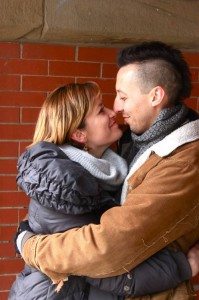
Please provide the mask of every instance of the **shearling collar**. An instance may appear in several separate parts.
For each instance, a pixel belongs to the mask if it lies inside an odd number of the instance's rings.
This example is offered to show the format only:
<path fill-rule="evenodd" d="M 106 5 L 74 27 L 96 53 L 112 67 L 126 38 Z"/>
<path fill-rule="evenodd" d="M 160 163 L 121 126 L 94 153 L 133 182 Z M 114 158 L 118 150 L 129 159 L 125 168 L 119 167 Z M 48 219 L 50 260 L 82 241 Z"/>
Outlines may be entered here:
<path fill-rule="evenodd" d="M 170 154 L 176 149 L 181 146 L 187 143 L 195 141 L 199 139 L 199 120 L 198 120 L 191 122 L 187 123 L 176 130 L 157 143 L 152 146 L 148 149 L 139 157 L 135 163 L 130 169 L 128 174 L 124 182 L 122 192 L 121 199 L 121 203 L 124 203 L 124 201 L 126 197 L 127 188 L 128 184 L 127 183 L 129 178 L 145 163 L 152 153 L 156 153 L 159 157 L 164 157 Z"/>
<path fill-rule="evenodd" d="M 155 144 L 144 152 L 138 159 L 129 171 L 128 178 L 130 173 L 131 175 L 148 159 L 150 155 L 154 152 L 161 157 L 164 157 L 168 155 L 176 149 L 181 146 L 185 144 L 196 140 L 199 139 L 199 120 L 195 120 L 197 121 L 190 122 L 182 126 L 167 136 L 162 140 Z"/>

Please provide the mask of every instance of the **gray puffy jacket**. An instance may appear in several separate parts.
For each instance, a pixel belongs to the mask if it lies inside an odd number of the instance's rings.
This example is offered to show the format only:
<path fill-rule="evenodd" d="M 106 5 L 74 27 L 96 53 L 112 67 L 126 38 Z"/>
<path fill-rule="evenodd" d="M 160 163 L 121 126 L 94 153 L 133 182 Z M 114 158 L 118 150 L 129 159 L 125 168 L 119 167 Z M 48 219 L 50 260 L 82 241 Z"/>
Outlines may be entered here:
<path fill-rule="evenodd" d="M 71 228 L 78 227 L 91 223 L 99 223 L 100 216 L 107 209 L 116 205 L 114 198 L 108 193 L 104 191 L 96 179 L 86 170 L 79 164 L 68 159 L 66 155 L 55 144 L 44 142 L 40 142 L 22 154 L 18 162 L 18 172 L 17 183 L 27 195 L 31 198 L 29 208 L 29 222 L 32 229 L 35 233 L 41 233 L 45 234 L 65 231 Z M 173 251 L 168 249 L 164 249 L 128 273 L 110 278 L 99 279 L 95 279 L 83 277 L 70 276 L 69 279 L 63 286 L 59 293 L 55 292 L 55 286 L 48 277 L 37 270 L 28 266 L 19 274 L 11 289 L 9 297 L 10 300 L 27 300 L 40 299 L 61 300 L 59 299 L 76 300 L 86 299 L 93 300 L 108 300 L 122 299 L 126 296 L 131 295 L 139 296 L 158 292 L 175 287 L 181 282 L 190 278 L 191 274 L 190 267 L 183 253 Z"/>

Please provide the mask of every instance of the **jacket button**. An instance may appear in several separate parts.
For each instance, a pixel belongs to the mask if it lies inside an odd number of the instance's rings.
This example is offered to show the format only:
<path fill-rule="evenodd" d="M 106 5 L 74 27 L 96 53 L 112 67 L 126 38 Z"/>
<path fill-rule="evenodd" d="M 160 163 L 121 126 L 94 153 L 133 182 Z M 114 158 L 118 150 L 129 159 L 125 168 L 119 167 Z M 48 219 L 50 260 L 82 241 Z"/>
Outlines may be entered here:
<path fill-rule="evenodd" d="M 134 188 L 130 185 L 128 188 L 129 191 L 132 191 L 133 189 Z"/>
<path fill-rule="evenodd" d="M 130 287 L 126 285 L 124 287 L 124 291 L 127 292 L 130 290 Z"/>
<path fill-rule="evenodd" d="M 130 279 L 132 279 L 132 275 L 129 273 L 128 275 L 127 273 L 127 278 Z"/>

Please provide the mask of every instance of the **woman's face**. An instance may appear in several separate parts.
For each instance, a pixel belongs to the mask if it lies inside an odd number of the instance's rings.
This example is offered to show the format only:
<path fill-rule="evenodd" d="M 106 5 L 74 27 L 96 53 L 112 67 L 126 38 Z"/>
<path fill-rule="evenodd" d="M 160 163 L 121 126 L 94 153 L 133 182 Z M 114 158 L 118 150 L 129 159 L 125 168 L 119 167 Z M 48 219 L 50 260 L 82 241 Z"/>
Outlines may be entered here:
<path fill-rule="evenodd" d="M 103 105 L 101 97 L 95 98 L 92 111 L 90 111 L 85 120 L 85 126 L 84 130 L 87 139 L 86 144 L 89 149 L 92 150 L 88 152 L 98 152 L 101 148 L 102 152 L 121 137 L 122 133 L 117 124 L 115 119 L 115 115 L 114 111 L 108 108 Z"/>

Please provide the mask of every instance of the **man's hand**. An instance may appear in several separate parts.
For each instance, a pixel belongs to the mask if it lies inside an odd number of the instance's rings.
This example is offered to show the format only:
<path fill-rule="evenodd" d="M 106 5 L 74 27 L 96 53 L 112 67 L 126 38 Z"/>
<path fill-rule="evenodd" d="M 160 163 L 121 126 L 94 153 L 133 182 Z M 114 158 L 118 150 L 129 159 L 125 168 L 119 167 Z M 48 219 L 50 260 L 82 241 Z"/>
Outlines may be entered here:
<path fill-rule="evenodd" d="M 195 246 L 190 249 L 187 256 L 190 266 L 191 266 L 192 274 L 193 277 L 197 275 L 199 272 L 199 241 Z"/>

